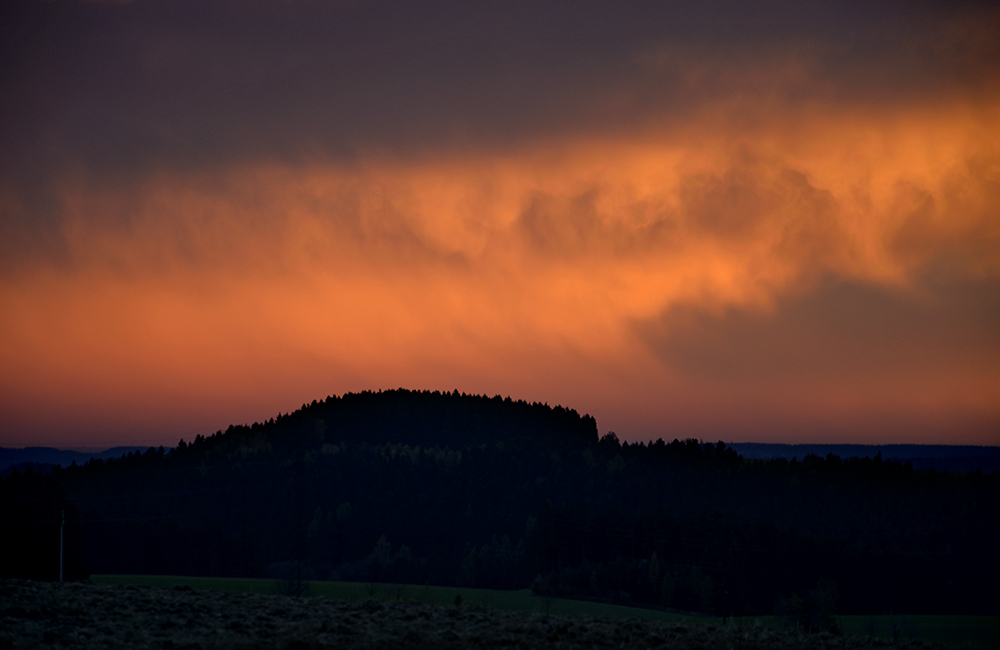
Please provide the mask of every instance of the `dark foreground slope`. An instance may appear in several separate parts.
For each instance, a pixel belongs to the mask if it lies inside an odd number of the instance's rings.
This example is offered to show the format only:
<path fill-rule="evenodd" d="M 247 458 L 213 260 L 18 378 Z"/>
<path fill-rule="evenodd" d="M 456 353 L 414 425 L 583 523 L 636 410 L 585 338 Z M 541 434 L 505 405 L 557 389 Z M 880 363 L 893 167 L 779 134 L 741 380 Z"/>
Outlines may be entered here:
<path fill-rule="evenodd" d="M 0 576 L 57 578 L 60 513 L 65 512 L 66 576 L 73 579 L 91 572 L 288 578 L 290 587 L 303 578 L 534 589 L 537 593 L 656 605 L 722 615 L 782 613 L 808 630 L 832 626 L 831 613 L 997 614 L 1000 568 L 994 548 L 1000 522 L 1000 474 L 937 472 L 882 460 L 808 456 L 802 462 L 745 460 L 724 445 L 685 441 L 627 444 L 608 434 L 599 440 L 595 420 L 565 408 L 453 393 L 391 391 L 329 398 L 264 423 L 235 427 L 189 444 L 41 474 L 21 473 L 0 480 L 0 520 L 9 552 L 0 556 Z"/>
<path fill-rule="evenodd" d="M 10 581 L 0 581 L 0 648 L 34 648 L 52 646 L 80 648 L 229 648 L 252 649 L 332 648 L 465 650 L 469 648 L 576 649 L 655 649 L 686 650 L 736 647 L 751 650 L 930 648 L 919 641 L 892 643 L 875 639 L 836 637 L 754 627 L 727 627 L 581 617 L 559 617 L 519 612 L 479 611 L 406 602 L 352 602 L 323 599 L 101 585 Z"/>

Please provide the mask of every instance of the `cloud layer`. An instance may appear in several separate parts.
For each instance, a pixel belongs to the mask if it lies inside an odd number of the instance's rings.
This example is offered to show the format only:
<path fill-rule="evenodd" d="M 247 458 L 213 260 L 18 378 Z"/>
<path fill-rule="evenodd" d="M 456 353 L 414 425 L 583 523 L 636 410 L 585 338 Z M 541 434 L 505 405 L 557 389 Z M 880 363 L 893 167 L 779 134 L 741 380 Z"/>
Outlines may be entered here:
<path fill-rule="evenodd" d="M 257 4 L 15 3 L 7 7 L 1 131 L 7 152 L 0 169 L 3 262 L 0 267 L 1 444 L 84 444 L 178 437 L 268 416 L 333 392 L 400 386 L 505 394 L 572 405 L 628 438 L 692 435 L 727 439 L 1000 442 L 1000 309 L 1000 85 L 991 30 L 1000 15 L 975 6 L 845 6 L 826 14 L 794 5 L 754 14 L 739 4 L 673 8 L 529 5 L 488 12 L 461 4 L 415 9 L 411 3 Z"/>

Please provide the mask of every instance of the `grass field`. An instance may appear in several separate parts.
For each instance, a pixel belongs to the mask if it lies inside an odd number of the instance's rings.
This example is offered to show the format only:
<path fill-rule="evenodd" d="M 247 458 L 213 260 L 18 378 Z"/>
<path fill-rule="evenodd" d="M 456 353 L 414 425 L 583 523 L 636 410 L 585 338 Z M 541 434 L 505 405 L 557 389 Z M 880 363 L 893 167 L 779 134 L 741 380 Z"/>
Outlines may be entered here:
<path fill-rule="evenodd" d="M 493 590 L 421 585 L 405 585 L 324 581 L 309 581 L 304 584 L 306 594 L 345 600 L 405 600 L 442 605 L 453 605 L 459 602 L 465 607 L 488 610 L 525 611 L 568 616 L 585 616 L 683 622 L 693 624 L 723 624 L 723 619 L 595 602 L 532 596 L 530 590 Z M 1000 617 L 981 616 L 925 615 L 884 615 L 880 616 L 845 615 L 837 617 L 845 634 L 852 636 L 871 636 L 888 639 L 911 639 L 959 647 L 988 649 L 1000 647 Z M 265 594 L 286 593 L 286 581 L 270 579 L 218 578 L 170 576 L 126 575 L 92 575 L 91 582 L 102 584 L 124 584 L 157 587 L 187 586 L 196 589 Z M 782 623 L 774 616 L 730 618 L 728 625 L 779 627 Z"/>
<path fill-rule="evenodd" d="M 1000 649 L 1000 617 L 969 615 L 838 615 L 837 618 L 845 635 L 852 636 L 867 636 L 890 640 L 917 640 L 931 643 L 968 648 Z M 778 627 L 782 624 L 774 615 L 753 617 L 737 617 L 732 621 L 738 625 L 761 625 L 767 627 Z"/>
<path fill-rule="evenodd" d="M 1000 617 L 994 616 L 928 615 L 884 615 L 882 616 L 840 616 L 841 621 L 845 634 L 873 636 L 890 639 L 894 637 L 918 639 L 923 641 L 949 645 L 996 649 L 1000 648 Z"/>
<path fill-rule="evenodd" d="M 463 606 L 487 610 L 528 611 L 560 615 L 579 615 L 648 620 L 721 623 L 721 618 L 695 616 L 663 611 L 576 600 L 538 597 L 532 596 L 530 590 L 496 590 L 418 585 L 409 585 L 322 581 L 306 581 L 306 595 L 327 597 L 348 600 L 406 600 L 441 605 L 453 605 L 459 597 Z M 127 575 L 92 575 L 91 582 L 102 584 L 127 584 L 158 587 L 188 586 L 197 589 L 208 589 L 249 593 L 272 594 L 285 593 L 286 583 L 280 580 L 267 579 L 218 578 L 171 576 Z"/>

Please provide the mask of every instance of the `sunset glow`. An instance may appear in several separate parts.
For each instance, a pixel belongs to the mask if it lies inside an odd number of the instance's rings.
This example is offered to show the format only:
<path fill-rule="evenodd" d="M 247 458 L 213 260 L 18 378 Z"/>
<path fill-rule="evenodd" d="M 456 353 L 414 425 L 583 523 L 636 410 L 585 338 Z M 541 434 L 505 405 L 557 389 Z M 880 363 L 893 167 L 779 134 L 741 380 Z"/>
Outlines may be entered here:
<path fill-rule="evenodd" d="M 966 52 L 979 78 L 945 83 L 923 78 L 919 62 L 903 61 L 916 81 L 893 96 L 849 85 L 851 74 L 890 74 L 873 67 L 830 69 L 822 51 L 776 42 L 751 57 L 727 50 L 673 47 L 665 36 L 660 44 L 636 43 L 622 64 L 631 74 L 599 96 L 568 72 L 567 101 L 584 100 L 558 129 L 526 113 L 516 138 L 457 117 L 431 129 L 411 120 L 415 139 L 393 143 L 361 131 L 345 156 L 322 134 L 298 140 L 295 154 L 266 144 L 228 153 L 180 148 L 180 162 L 161 138 L 133 169 L 106 162 L 100 145 L 73 144 L 82 134 L 65 129 L 54 146 L 63 158 L 35 173 L 4 162 L 0 198 L 5 233 L 0 270 L 0 445 L 96 446 L 144 442 L 168 444 L 235 423 L 262 420 L 328 394 L 402 386 L 502 395 L 575 407 L 625 439 L 694 437 L 785 442 L 857 442 L 1000 443 L 1000 71 L 981 50 Z M 21 114 L 14 100 L 42 102 L 43 71 L 5 82 L 4 115 Z M 961 17 L 923 36 L 944 49 L 986 19 Z M 48 114 L 18 118 L 23 130 L 39 134 L 67 128 L 55 118 L 84 109 L 52 107 Z M 442 79 L 410 79 L 422 101 L 441 90 Z M 145 107 L 136 114 L 154 129 L 170 120 Z M 134 89 L 106 97 L 109 106 L 131 107 Z M 120 5 L 82 5 L 94 14 L 129 11 Z M 292 87 L 290 101 L 321 102 Z M 191 120 L 215 119 L 196 106 Z M 492 81 L 510 83 L 505 69 Z"/>

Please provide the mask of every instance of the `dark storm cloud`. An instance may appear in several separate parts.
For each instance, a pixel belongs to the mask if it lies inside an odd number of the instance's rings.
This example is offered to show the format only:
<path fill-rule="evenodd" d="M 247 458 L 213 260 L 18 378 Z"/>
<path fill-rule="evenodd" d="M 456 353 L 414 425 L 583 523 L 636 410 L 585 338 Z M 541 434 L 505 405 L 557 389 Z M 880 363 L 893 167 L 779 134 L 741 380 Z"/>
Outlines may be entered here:
<path fill-rule="evenodd" d="M 45 2 L 13 0 L 0 8 L 0 146 L 0 231 L 9 257 L 31 240 L 48 245 L 59 242 L 48 231 L 62 219 L 53 189 L 70 180 L 128 185 L 152 171 L 214 168 L 263 160 L 348 160 L 373 150 L 406 156 L 416 152 L 503 148 L 538 139 L 623 131 L 651 122 L 677 126 L 713 102 L 748 94 L 787 107 L 803 101 L 890 103 L 959 87 L 965 92 L 995 91 L 997 40 L 988 37 L 998 14 L 956 4 L 775 2 L 756 8 L 740 2 L 688 3 L 506 2 L 492 5 L 462 2 Z M 755 117 L 737 108 L 736 121 Z"/>
<path fill-rule="evenodd" d="M 3 11 L 2 133 L 7 180 L 47 174 L 57 162 L 122 173 L 159 165 L 199 166 L 253 157 L 348 156 L 359 148 L 378 146 L 395 149 L 496 144 L 571 130 L 623 128 L 636 121 L 692 110 L 709 95 L 731 93 L 745 63 L 765 65 L 767 56 L 798 57 L 811 68 L 812 86 L 777 91 L 811 94 L 832 83 L 832 99 L 865 93 L 885 102 L 930 85 L 977 84 L 994 77 L 981 50 L 996 51 L 994 42 L 968 36 L 976 31 L 953 5 L 914 7 L 912 3 L 844 3 L 820 7 L 802 3 L 771 3 L 762 9 L 741 3 L 474 3 L 148 2 L 118 3 L 10 2 Z"/>
<path fill-rule="evenodd" d="M 767 385 L 788 386 L 789 382 L 819 383 L 853 381 L 860 388 L 880 383 L 901 372 L 911 377 L 937 378 L 946 384 L 955 372 L 986 378 L 1000 362 L 1000 284 L 994 280 L 940 285 L 931 281 L 919 291 L 904 291 L 844 281 L 829 280 L 808 294 L 783 298 L 771 312 L 731 307 L 718 315 L 677 305 L 658 319 L 639 323 L 635 329 L 657 355 L 684 376 L 724 383 L 752 381 Z"/>

